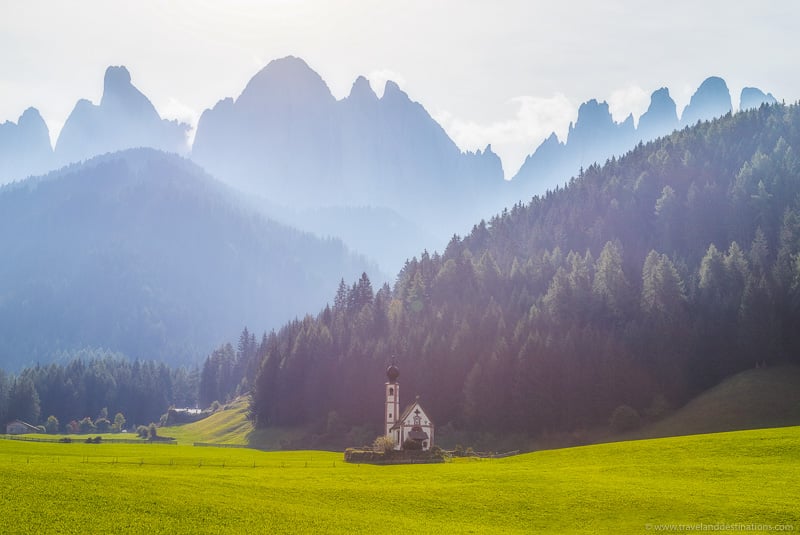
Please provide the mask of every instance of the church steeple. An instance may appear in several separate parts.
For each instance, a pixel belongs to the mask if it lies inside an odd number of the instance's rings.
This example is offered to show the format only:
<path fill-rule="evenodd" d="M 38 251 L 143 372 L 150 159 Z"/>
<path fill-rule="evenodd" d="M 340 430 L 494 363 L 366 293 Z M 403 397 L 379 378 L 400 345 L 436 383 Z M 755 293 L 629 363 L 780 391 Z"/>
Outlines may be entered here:
<path fill-rule="evenodd" d="M 399 394 L 399 385 L 396 381 L 400 374 L 393 357 L 392 363 L 387 369 L 386 373 L 387 377 L 387 381 L 385 385 L 385 435 L 392 435 L 391 430 L 397 421 L 400 415 Z"/>

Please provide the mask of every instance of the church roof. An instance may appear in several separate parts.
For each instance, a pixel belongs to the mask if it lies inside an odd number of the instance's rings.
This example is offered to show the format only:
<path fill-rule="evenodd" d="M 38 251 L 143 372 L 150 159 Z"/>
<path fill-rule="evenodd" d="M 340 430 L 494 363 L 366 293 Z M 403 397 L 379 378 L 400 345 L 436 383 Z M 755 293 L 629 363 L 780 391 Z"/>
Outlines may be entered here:
<path fill-rule="evenodd" d="M 411 413 L 416 406 L 427 418 L 427 414 L 417 399 L 405 408 L 401 415 L 394 425 L 389 429 L 392 430 L 399 428 L 405 420 Z M 434 423 L 428 419 L 432 425 Z"/>

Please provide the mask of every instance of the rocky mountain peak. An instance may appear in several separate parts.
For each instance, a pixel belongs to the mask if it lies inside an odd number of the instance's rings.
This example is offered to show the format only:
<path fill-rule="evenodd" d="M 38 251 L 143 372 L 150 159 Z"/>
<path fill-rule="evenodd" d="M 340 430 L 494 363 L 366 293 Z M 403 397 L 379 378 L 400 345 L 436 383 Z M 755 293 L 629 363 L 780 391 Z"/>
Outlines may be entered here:
<path fill-rule="evenodd" d="M 348 99 L 355 101 L 364 101 L 373 102 L 379 100 L 375 92 L 374 92 L 368 79 L 363 76 L 358 76 L 352 86 Z"/>
<path fill-rule="evenodd" d="M 732 110 L 730 93 L 726 83 L 722 78 L 713 76 L 706 79 L 692 96 L 689 104 L 685 107 L 681 116 L 681 124 L 686 125 L 691 125 L 700 120 L 707 120 L 724 115 Z"/>
<path fill-rule="evenodd" d="M 753 87 L 744 87 L 741 92 L 740 99 L 740 110 L 744 111 L 745 110 L 757 108 L 764 104 L 773 104 L 777 102 L 774 96 L 770 93 L 765 94 L 764 92 L 757 88 Z"/>

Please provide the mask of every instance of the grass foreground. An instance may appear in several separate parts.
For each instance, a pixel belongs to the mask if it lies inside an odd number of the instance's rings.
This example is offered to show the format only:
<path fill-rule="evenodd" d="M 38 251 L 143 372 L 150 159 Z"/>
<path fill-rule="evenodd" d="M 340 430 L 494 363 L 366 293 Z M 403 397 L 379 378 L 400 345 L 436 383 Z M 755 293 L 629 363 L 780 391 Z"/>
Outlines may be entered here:
<path fill-rule="evenodd" d="M 154 444 L 55 444 L 0 440 L 0 507 L 4 533 L 361 533 L 390 531 L 424 533 L 645 533 L 675 526 L 711 526 L 715 532 L 737 532 L 748 526 L 800 530 L 800 427 L 792 427 L 625 442 L 537 452 L 504 459 L 476 461 L 463 459 L 440 465 L 369 466 L 344 464 L 341 454 L 315 451 L 277 452 Z"/>

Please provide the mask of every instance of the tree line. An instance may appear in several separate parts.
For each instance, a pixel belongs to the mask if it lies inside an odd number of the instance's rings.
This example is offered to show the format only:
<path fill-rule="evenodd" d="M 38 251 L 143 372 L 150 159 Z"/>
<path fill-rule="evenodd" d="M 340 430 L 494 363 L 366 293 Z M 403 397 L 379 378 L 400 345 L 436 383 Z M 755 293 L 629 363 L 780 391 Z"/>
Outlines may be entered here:
<path fill-rule="evenodd" d="M 258 426 L 321 424 L 332 416 L 343 424 L 380 426 L 384 369 L 394 355 L 400 365 L 402 388 L 408 402 L 418 393 L 437 424 L 478 431 L 539 433 L 607 423 L 614 409 L 625 404 L 650 414 L 681 404 L 727 376 L 755 366 L 798 361 L 800 345 L 800 112 L 797 105 L 772 105 L 688 127 L 662 139 L 638 147 L 625 156 L 584 170 L 566 185 L 478 224 L 466 238 L 454 236 L 443 253 L 424 253 L 406 263 L 393 284 L 374 291 L 366 275 L 349 287 L 343 280 L 333 302 L 317 314 L 298 318 L 264 337 L 253 351 L 257 372 L 246 377 L 252 388 L 252 417 Z"/>
<path fill-rule="evenodd" d="M 108 432 L 123 429 L 127 426 L 144 425 L 157 421 L 169 406 L 194 407 L 197 403 L 199 370 L 186 368 L 170 368 L 167 364 L 150 361 L 131 361 L 120 355 L 88 350 L 70 356 L 67 364 L 38 365 L 24 369 L 15 377 L 0 370 L 0 420 L 3 424 L 14 419 L 19 419 L 33 425 L 41 424 L 50 432 Z"/>

